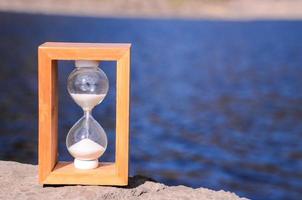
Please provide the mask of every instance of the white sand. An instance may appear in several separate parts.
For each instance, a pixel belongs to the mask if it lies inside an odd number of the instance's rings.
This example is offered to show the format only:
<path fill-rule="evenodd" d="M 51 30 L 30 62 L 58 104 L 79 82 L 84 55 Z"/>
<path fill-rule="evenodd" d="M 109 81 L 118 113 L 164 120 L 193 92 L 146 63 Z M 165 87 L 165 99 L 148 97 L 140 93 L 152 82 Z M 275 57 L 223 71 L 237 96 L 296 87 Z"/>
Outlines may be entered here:
<path fill-rule="evenodd" d="M 91 140 L 86 138 L 74 144 L 68 148 L 69 151 L 72 155 L 74 157 L 81 160 L 92 160 L 97 159 L 103 154 L 105 150 L 104 147 L 103 147 L 97 143 Z"/>
<path fill-rule="evenodd" d="M 71 95 L 75 102 L 85 110 L 90 110 L 98 104 L 103 101 L 104 97 L 105 99 L 106 94 L 79 94 L 71 93 Z"/>

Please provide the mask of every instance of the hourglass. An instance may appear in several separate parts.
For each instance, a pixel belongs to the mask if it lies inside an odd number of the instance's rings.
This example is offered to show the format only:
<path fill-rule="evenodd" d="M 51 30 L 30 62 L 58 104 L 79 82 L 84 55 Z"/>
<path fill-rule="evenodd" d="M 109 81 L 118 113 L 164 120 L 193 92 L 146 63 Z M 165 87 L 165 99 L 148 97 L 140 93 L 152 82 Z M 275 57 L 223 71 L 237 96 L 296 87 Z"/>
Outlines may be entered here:
<path fill-rule="evenodd" d="M 66 144 L 69 152 L 74 158 L 74 167 L 80 169 L 92 169 L 98 167 L 98 158 L 105 152 L 107 145 L 107 137 L 104 130 L 93 117 L 91 113 L 94 107 L 103 101 L 108 91 L 108 80 L 106 75 L 98 66 L 98 61 L 91 61 L 79 60 L 75 62 L 76 69 L 72 71 L 68 78 L 68 92 L 76 103 L 82 108 L 84 115 L 70 130 L 66 139 Z"/>
<path fill-rule="evenodd" d="M 130 92 L 130 44 L 90 43 L 64 43 L 48 42 L 39 46 L 38 66 L 39 82 L 39 151 L 38 155 L 39 169 L 39 184 L 55 184 L 72 185 L 76 184 L 89 185 L 128 185 L 129 139 L 129 114 Z M 59 108 L 58 103 L 58 60 L 68 60 L 75 61 L 75 68 L 68 77 L 67 84 L 67 89 L 71 97 L 83 110 L 83 117 L 71 127 L 66 138 L 66 145 L 69 153 L 73 156 L 74 160 L 70 162 L 66 161 L 58 161 L 59 152 L 58 151 L 58 119 Z M 101 158 L 107 147 L 107 137 L 105 132 L 101 125 L 93 118 L 92 114 L 93 108 L 103 101 L 108 91 L 109 86 L 107 76 L 99 67 L 99 61 L 116 61 L 116 106 L 115 157 L 114 162 L 107 162 Z"/>

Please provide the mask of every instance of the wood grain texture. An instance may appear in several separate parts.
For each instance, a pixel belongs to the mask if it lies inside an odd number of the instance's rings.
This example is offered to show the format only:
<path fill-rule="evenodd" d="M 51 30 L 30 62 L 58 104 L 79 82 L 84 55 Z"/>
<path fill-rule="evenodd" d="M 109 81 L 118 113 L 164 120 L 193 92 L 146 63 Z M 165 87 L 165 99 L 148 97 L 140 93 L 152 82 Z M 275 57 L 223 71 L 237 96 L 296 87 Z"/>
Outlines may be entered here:
<path fill-rule="evenodd" d="M 47 179 L 42 183 L 47 184 L 57 184 L 72 185 L 76 184 L 91 185 L 127 185 L 127 183 L 122 180 L 117 174 L 116 165 L 113 163 L 100 163 L 98 168 L 89 170 L 82 170 L 74 168 L 73 162 L 58 162 L 58 163 L 53 170 L 47 177 Z"/>
<path fill-rule="evenodd" d="M 128 181 L 129 157 L 129 117 L 130 89 L 130 44 L 78 43 L 48 43 L 41 44 L 39 48 L 38 64 L 39 88 L 39 183 L 44 184 L 76 184 L 99 185 L 127 185 Z M 58 151 L 58 90 L 57 86 L 58 77 L 57 60 L 84 60 L 117 61 L 117 74 L 116 83 L 117 87 L 116 108 L 116 148 L 115 163 L 102 166 L 95 170 L 85 170 L 85 172 L 75 169 L 72 164 L 61 163 L 57 163 Z"/>
<path fill-rule="evenodd" d="M 40 48 L 47 49 L 47 53 L 52 59 L 61 60 L 73 60 L 77 59 L 88 60 L 95 60 L 112 61 L 120 59 L 130 48 L 130 44 L 119 44 L 105 43 L 107 44 L 101 43 L 60 43 L 48 42 L 41 45 Z"/>
<path fill-rule="evenodd" d="M 128 172 L 129 148 L 129 118 L 130 84 L 130 53 L 128 50 L 117 62 L 117 79 L 116 77 L 117 82 L 116 87 L 117 87 L 116 102 L 116 131 L 117 135 L 116 140 L 116 163 L 119 175 L 123 180 L 128 181 Z"/>
<path fill-rule="evenodd" d="M 47 176 L 51 171 L 55 165 L 57 161 L 58 127 L 57 128 L 58 120 L 58 106 L 57 83 L 58 76 L 57 71 L 57 62 L 49 58 L 44 52 L 39 49 L 39 66 L 38 70 L 39 88 L 39 148 L 38 152 L 39 156 L 39 182 L 41 183 Z"/>

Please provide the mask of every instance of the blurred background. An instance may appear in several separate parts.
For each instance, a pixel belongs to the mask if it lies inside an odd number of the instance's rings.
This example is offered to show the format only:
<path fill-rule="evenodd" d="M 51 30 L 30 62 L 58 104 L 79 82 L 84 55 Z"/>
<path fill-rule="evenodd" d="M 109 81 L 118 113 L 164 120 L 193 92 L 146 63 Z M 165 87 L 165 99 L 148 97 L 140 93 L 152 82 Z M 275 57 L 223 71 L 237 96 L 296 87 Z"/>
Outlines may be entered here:
<path fill-rule="evenodd" d="M 217 190 L 227 190 L 252 199 L 300 199 L 302 194 L 302 78 L 302 1 L 296 0 L 164 0 L 145 1 L 135 0 L 120 1 L 98 0 L 83 1 L 77 0 L 46 0 L 42 1 L 0 0 L 0 159 L 37 164 L 37 141 L 38 137 L 37 116 L 38 109 L 37 54 L 37 47 L 45 41 L 82 42 L 121 42 L 132 43 L 131 87 L 131 175 L 142 174 L 169 185 L 176 185 L 180 184 L 192 187 L 205 187 Z M 68 131 L 82 115 L 81 109 L 75 104 L 67 93 L 66 84 L 68 75 L 73 69 L 73 61 L 59 61 L 59 68 L 59 155 L 61 160 L 72 160 L 65 147 L 65 139 Z M 109 138 L 109 145 L 102 161 L 114 161 L 115 117 L 115 75 L 116 71 L 114 62 L 102 62 L 101 67 L 107 73 L 110 83 L 109 93 L 105 100 L 94 110 L 93 115 L 106 131 Z"/>

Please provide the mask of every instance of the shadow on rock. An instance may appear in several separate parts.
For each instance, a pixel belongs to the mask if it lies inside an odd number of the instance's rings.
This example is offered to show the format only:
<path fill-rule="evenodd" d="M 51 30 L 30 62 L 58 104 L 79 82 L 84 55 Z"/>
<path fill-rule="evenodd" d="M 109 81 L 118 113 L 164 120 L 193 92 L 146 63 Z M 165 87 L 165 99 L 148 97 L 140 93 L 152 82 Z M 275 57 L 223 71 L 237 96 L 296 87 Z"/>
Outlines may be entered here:
<path fill-rule="evenodd" d="M 151 178 L 146 177 L 141 175 L 136 175 L 132 177 L 129 177 L 129 181 L 127 186 L 102 186 L 105 187 L 112 187 L 123 188 L 132 189 L 137 187 L 143 184 L 147 181 L 153 182 L 157 183 L 157 181 Z M 57 185 L 50 185 L 46 184 L 42 186 L 45 187 L 63 187 L 68 185 L 59 184 Z M 82 185 L 80 184 L 73 184 L 76 185 Z M 69 184 L 68 186 L 70 186 Z"/>
<path fill-rule="evenodd" d="M 151 178 L 146 177 L 141 175 L 136 175 L 132 177 L 129 177 L 129 182 L 128 186 L 125 186 L 125 188 L 129 188 L 130 189 L 135 188 L 143 184 L 147 181 L 156 182 L 157 184 L 157 181 Z"/>

